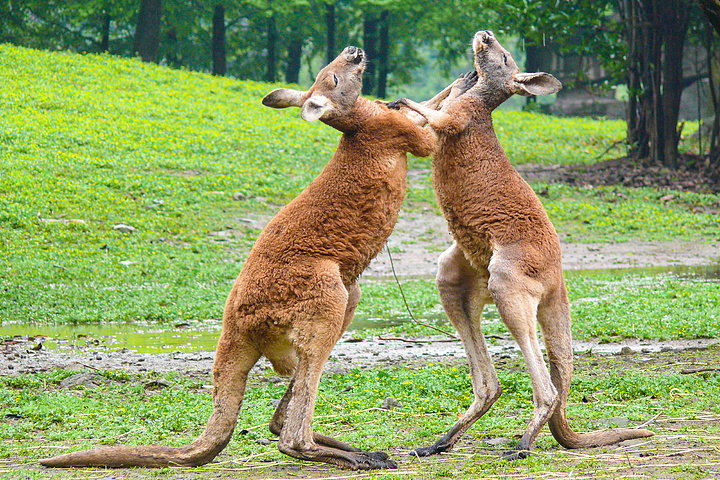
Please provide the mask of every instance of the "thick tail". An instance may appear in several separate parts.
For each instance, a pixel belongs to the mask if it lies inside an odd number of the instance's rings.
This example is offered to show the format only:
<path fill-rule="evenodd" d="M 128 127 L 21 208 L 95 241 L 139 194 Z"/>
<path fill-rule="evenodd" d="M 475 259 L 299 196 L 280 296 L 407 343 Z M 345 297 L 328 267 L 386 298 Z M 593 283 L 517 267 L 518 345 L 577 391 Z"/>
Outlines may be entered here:
<path fill-rule="evenodd" d="M 224 329 L 218 345 L 214 367 L 213 412 L 203 433 L 191 444 L 183 447 L 147 446 L 114 446 L 70 453 L 40 460 L 41 464 L 48 467 L 81 467 L 96 466 L 118 468 L 132 467 L 199 466 L 212 461 L 229 442 L 234 430 L 244 394 L 249 371 L 259 358 L 260 354 L 255 347 L 247 343 L 239 344 L 229 340 Z"/>
<path fill-rule="evenodd" d="M 230 441 L 235 425 L 239 408 L 224 408 L 213 413 L 203 434 L 190 445 L 182 447 L 167 447 L 158 445 L 133 447 L 129 446 L 115 446 L 98 448 L 84 451 L 80 451 L 40 460 L 41 464 L 48 467 L 84 467 L 95 466 L 119 468 L 140 466 L 147 467 L 164 467 L 172 465 L 183 466 L 199 466 L 212 461 L 215 457 Z"/>
<path fill-rule="evenodd" d="M 550 368 L 551 379 L 558 392 L 558 402 L 549 420 L 548 425 L 553 436 L 559 444 L 568 449 L 588 448 L 614 444 L 626 440 L 653 436 L 653 432 L 645 429 L 615 429 L 585 433 L 574 432 L 569 426 L 566 415 L 566 411 L 571 381 L 573 366 L 572 342 L 570 325 L 571 321 L 565 286 L 563 280 L 557 293 L 559 295 L 537 312 L 543 332 Z"/>
<path fill-rule="evenodd" d="M 646 429 L 615 429 L 585 433 L 578 433 L 570 429 L 567 421 L 565 409 L 565 402 L 561 402 L 554 412 L 548 423 L 548 425 L 553 436 L 559 444 L 568 449 L 573 449 L 595 447 L 610 445 L 626 440 L 654 436 L 653 432 Z"/>

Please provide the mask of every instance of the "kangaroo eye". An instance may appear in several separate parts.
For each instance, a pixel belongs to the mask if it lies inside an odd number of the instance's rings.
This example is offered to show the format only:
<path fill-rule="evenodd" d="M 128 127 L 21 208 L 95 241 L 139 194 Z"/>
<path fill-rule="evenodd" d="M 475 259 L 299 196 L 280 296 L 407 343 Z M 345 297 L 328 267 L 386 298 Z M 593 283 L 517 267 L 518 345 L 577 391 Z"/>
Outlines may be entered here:
<path fill-rule="evenodd" d="M 333 75 L 333 79 L 336 87 L 338 85 L 339 81 L 338 77 L 334 74 Z"/>
<path fill-rule="evenodd" d="M 503 54 L 503 61 L 506 66 L 508 65 L 507 55 L 505 54 Z"/>

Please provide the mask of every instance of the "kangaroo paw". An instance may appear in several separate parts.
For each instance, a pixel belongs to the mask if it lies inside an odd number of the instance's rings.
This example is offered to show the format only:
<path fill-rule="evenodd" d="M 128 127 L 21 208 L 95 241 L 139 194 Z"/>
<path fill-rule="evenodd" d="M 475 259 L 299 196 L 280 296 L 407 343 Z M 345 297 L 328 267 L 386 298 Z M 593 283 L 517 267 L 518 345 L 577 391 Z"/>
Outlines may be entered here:
<path fill-rule="evenodd" d="M 419 457 L 425 457 L 442 453 L 449 450 L 452 447 L 437 443 L 427 447 L 421 447 L 413 451 L 411 455 Z"/>
<path fill-rule="evenodd" d="M 528 450 L 522 449 L 517 449 L 513 450 L 505 451 L 502 456 L 502 459 L 509 461 L 522 460 L 528 457 L 532 453 Z"/>
<path fill-rule="evenodd" d="M 397 463 L 389 458 L 387 454 L 383 452 L 363 452 L 357 455 L 355 459 L 357 462 L 353 469 L 365 470 L 384 469 L 397 469 L 398 467 Z"/>
<path fill-rule="evenodd" d="M 399 110 L 402 106 L 407 106 L 406 100 L 405 98 L 401 98 L 397 100 L 396 101 L 387 103 L 387 107 L 391 109 Z"/>

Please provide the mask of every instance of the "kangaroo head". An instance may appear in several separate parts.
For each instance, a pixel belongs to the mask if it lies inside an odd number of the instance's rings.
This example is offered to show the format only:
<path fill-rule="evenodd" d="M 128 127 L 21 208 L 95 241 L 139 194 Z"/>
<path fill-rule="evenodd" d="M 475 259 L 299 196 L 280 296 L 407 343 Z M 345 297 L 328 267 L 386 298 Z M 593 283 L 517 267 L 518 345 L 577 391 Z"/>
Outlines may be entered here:
<path fill-rule="evenodd" d="M 326 121 L 349 114 L 361 93 L 362 81 L 362 76 L 365 66 L 365 55 L 362 49 L 348 45 L 338 57 L 320 71 L 313 85 L 306 91 L 302 91 L 285 88 L 274 90 L 264 97 L 262 101 L 263 105 L 274 108 L 301 107 L 301 115 L 304 120 L 311 121 L 320 119 Z"/>
<path fill-rule="evenodd" d="M 514 94 L 526 96 L 535 95 L 547 95 L 559 91 L 562 87 L 561 83 L 551 75 L 543 72 L 529 73 L 522 73 L 509 52 L 499 43 L 492 32 L 487 30 L 477 32 L 473 38 L 474 64 L 478 76 L 477 89 L 490 108 L 494 109 Z"/>

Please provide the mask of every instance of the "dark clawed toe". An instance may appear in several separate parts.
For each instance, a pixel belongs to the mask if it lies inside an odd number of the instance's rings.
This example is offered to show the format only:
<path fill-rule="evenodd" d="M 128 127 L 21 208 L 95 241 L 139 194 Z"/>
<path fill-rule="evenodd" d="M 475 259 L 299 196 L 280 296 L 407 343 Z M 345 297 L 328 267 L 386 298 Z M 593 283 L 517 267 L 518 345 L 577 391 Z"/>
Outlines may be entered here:
<path fill-rule="evenodd" d="M 468 89 L 470 88 L 477 83 L 477 72 L 473 71 L 465 75 L 462 80 L 463 80 L 463 87 Z"/>
<path fill-rule="evenodd" d="M 431 446 L 418 448 L 412 452 L 411 451 L 411 455 L 419 457 L 425 457 L 437 454 L 442 452 L 443 450 L 439 449 L 435 444 Z"/>
<path fill-rule="evenodd" d="M 521 460 L 525 459 L 532 453 L 528 450 L 511 450 L 503 453 L 502 458 L 504 460 L 510 461 Z"/>
<path fill-rule="evenodd" d="M 387 107 L 391 109 L 399 110 L 402 107 L 406 105 L 406 100 L 405 98 L 401 98 L 397 100 L 396 101 L 387 103 Z"/>
<path fill-rule="evenodd" d="M 379 460 L 384 461 L 389 459 L 389 455 L 387 453 L 380 451 L 376 451 L 378 452 L 367 452 L 367 455 L 372 458 L 376 460 Z"/>
<path fill-rule="evenodd" d="M 387 454 L 383 452 L 363 452 L 363 457 L 365 458 L 358 459 L 358 469 L 364 470 L 385 469 L 397 469 L 398 467 L 397 463 L 389 458 Z"/>

